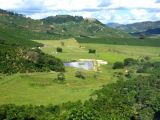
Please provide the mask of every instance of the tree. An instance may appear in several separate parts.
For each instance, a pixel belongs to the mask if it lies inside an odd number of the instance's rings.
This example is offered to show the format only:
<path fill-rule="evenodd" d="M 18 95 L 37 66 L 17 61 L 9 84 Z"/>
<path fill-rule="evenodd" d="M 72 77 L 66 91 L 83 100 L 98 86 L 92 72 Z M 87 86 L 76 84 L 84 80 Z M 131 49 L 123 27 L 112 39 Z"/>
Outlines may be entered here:
<path fill-rule="evenodd" d="M 89 49 L 89 53 L 91 53 L 95 54 L 96 52 L 96 50 L 94 49 Z"/>
<path fill-rule="evenodd" d="M 82 107 L 83 108 L 73 109 L 69 115 L 69 116 L 68 120 L 97 120 L 99 117 L 97 113 L 97 112 L 92 109 L 89 109 Z"/>
<path fill-rule="evenodd" d="M 126 58 L 124 61 L 124 66 L 131 66 L 137 64 L 137 60 L 136 60 L 132 58 Z"/>
<path fill-rule="evenodd" d="M 115 69 L 119 69 L 124 68 L 124 64 L 121 62 L 115 62 L 112 68 Z"/>
<path fill-rule="evenodd" d="M 61 49 L 63 48 L 57 47 L 56 51 L 57 49 L 57 52 L 62 52 L 63 50 Z"/>

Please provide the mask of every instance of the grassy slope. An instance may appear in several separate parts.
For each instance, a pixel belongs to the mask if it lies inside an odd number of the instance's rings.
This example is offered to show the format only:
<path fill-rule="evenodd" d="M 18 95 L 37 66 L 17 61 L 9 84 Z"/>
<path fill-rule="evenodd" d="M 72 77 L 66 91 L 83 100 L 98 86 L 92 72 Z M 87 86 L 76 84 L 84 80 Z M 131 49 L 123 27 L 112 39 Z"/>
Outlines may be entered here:
<path fill-rule="evenodd" d="M 109 77 L 104 79 L 99 79 L 97 80 L 92 77 L 93 76 L 93 72 L 88 72 L 86 73 L 90 75 L 88 77 L 86 80 L 82 80 L 74 77 L 74 75 L 75 69 L 67 69 L 66 78 L 66 82 L 62 84 L 54 80 L 56 77 L 57 73 L 42 73 L 22 74 L 17 74 L 9 77 L 5 77 L 0 83 L 0 104 L 14 103 L 19 105 L 24 104 L 38 104 L 36 105 L 45 104 L 50 104 L 50 103 L 54 104 L 58 104 L 63 102 L 80 100 L 78 99 L 84 100 L 88 99 L 90 94 L 95 90 L 100 88 L 103 84 L 109 82 Z"/>
<path fill-rule="evenodd" d="M 65 83 L 59 83 L 54 79 L 57 77 L 57 73 L 53 72 L 54 73 L 43 73 L 21 74 L 16 74 L 12 76 L 1 76 L 0 83 L 0 104 L 13 103 L 20 105 L 23 104 L 44 104 L 44 105 L 52 103 L 53 104 L 58 104 L 69 101 L 84 100 L 88 99 L 94 90 L 98 89 L 103 85 L 108 83 L 115 82 L 117 78 L 113 76 L 115 71 L 111 69 L 113 62 L 117 61 L 121 61 L 125 58 L 129 57 L 133 57 L 137 58 L 140 56 L 151 56 L 153 60 L 160 60 L 159 53 L 160 49 L 159 47 L 139 46 L 114 45 L 110 45 L 94 43 L 84 43 L 79 44 L 74 39 L 64 40 L 65 46 L 63 47 L 64 53 L 55 54 L 55 49 L 57 46 L 61 46 L 61 41 L 56 41 L 48 40 L 44 41 L 40 40 L 37 41 L 46 45 L 42 50 L 46 53 L 57 56 L 58 57 L 65 61 L 70 60 L 84 58 L 91 58 L 107 60 L 110 63 L 101 67 L 101 72 L 88 71 L 84 71 L 87 75 L 87 80 L 82 80 L 73 76 L 78 69 L 68 68 L 66 70 L 66 79 Z M 97 55 L 88 54 L 88 48 L 93 48 L 97 50 Z M 96 74 L 97 78 L 92 77 Z M 79 48 L 80 45 L 85 48 Z"/>
<path fill-rule="evenodd" d="M 104 38 L 105 37 L 101 38 L 83 38 L 77 37 L 76 40 L 81 43 L 90 43 L 105 44 L 117 45 L 121 45 L 136 46 L 149 46 L 156 47 L 160 47 L 160 40 L 157 38 L 158 39 L 154 38 L 147 38 L 143 39 L 135 38 L 113 38 L 115 37 L 107 38 L 108 37 Z"/>

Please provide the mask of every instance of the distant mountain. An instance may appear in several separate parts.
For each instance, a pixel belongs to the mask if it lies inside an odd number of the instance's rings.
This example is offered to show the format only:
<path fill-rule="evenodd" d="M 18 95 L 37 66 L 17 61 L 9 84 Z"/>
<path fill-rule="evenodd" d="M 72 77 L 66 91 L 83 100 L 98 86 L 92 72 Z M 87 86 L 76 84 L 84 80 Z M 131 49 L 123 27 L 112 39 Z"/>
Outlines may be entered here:
<path fill-rule="evenodd" d="M 132 24 L 122 25 L 117 27 L 117 28 L 125 31 L 134 32 L 140 32 L 145 31 L 149 29 L 160 28 L 160 21 L 153 22 L 149 21 L 145 21 L 147 22 L 141 22 Z"/>
<path fill-rule="evenodd" d="M 44 22 L 44 26 L 45 25 L 49 26 L 49 28 L 47 32 L 50 34 L 58 35 L 63 36 L 70 36 L 74 37 L 77 36 L 81 36 L 92 37 L 90 36 L 101 37 L 103 36 L 108 37 L 129 37 L 129 35 L 125 33 L 118 30 L 116 30 L 106 26 L 96 19 L 90 18 L 84 18 L 86 19 L 82 18 L 84 17 L 78 16 L 62 15 L 59 15 L 55 16 L 51 16 L 40 20 Z"/>
<path fill-rule="evenodd" d="M 138 35 L 142 33 L 150 36 L 160 34 L 159 32 L 160 26 L 160 21 L 154 21 L 156 22 L 149 21 L 145 21 L 147 22 L 142 22 L 130 24 L 124 25 L 119 25 L 115 27 L 116 26 L 111 26 L 109 27 L 115 28 L 119 30 L 120 30 L 136 35 Z"/>
<path fill-rule="evenodd" d="M 138 32 L 132 33 L 130 34 L 136 35 L 145 34 L 143 35 L 153 36 L 160 35 L 160 28 L 155 28 L 153 29 L 149 29 L 145 31 L 141 32 Z"/>
<path fill-rule="evenodd" d="M 108 23 L 105 25 L 112 28 L 116 28 L 122 25 L 123 24 L 115 23 Z"/>

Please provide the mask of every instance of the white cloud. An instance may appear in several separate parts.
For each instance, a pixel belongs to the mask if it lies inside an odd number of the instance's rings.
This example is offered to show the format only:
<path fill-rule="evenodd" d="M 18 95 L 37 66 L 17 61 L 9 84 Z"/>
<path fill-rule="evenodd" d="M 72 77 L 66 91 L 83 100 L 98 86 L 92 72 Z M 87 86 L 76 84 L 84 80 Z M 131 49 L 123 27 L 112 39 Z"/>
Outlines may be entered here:
<path fill-rule="evenodd" d="M 142 19 L 146 19 L 150 16 L 148 12 L 146 11 L 148 10 L 140 9 L 134 9 L 130 11 L 134 18 L 144 20 Z"/>
<path fill-rule="evenodd" d="M 0 0 L 0 8 L 5 9 L 17 8 L 19 4 L 20 2 L 21 4 L 22 0 Z"/>
<path fill-rule="evenodd" d="M 160 14 L 159 16 L 160 8 L 160 4 L 159 0 L 85 0 L 87 1 L 79 0 L 0 0 L 0 8 L 4 9 L 13 10 L 20 13 L 24 14 L 33 18 L 40 19 L 38 18 L 46 17 L 52 15 L 60 14 L 79 15 L 85 17 L 92 17 L 96 18 L 105 23 L 108 22 L 113 22 L 126 23 L 142 21 L 153 20 L 160 20 Z"/>
<path fill-rule="evenodd" d="M 45 0 L 44 2 L 45 6 L 49 8 L 50 9 L 55 9 L 53 10 L 58 9 L 73 10 L 79 10 L 87 8 L 97 8 L 98 3 L 99 4 L 98 0 L 88 0 L 84 2 L 83 0 L 53 0 L 55 1 L 51 0 Z"/>

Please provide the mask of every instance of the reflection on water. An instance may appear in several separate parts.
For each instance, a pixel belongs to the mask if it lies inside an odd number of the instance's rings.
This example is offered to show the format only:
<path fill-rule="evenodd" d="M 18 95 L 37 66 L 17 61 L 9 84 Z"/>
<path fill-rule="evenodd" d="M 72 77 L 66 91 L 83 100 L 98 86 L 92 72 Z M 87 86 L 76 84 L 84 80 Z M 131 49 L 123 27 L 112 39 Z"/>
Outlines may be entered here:
<path fill-rule="evenodd" d="M 90 70 L 94 68 L 94 65 L 92 61 L 82 61 L 78 62 L 72 62 L 64 63 L 64 66 L 75 67 L 75 68 L 79 68 L 87 70 Z"/>

